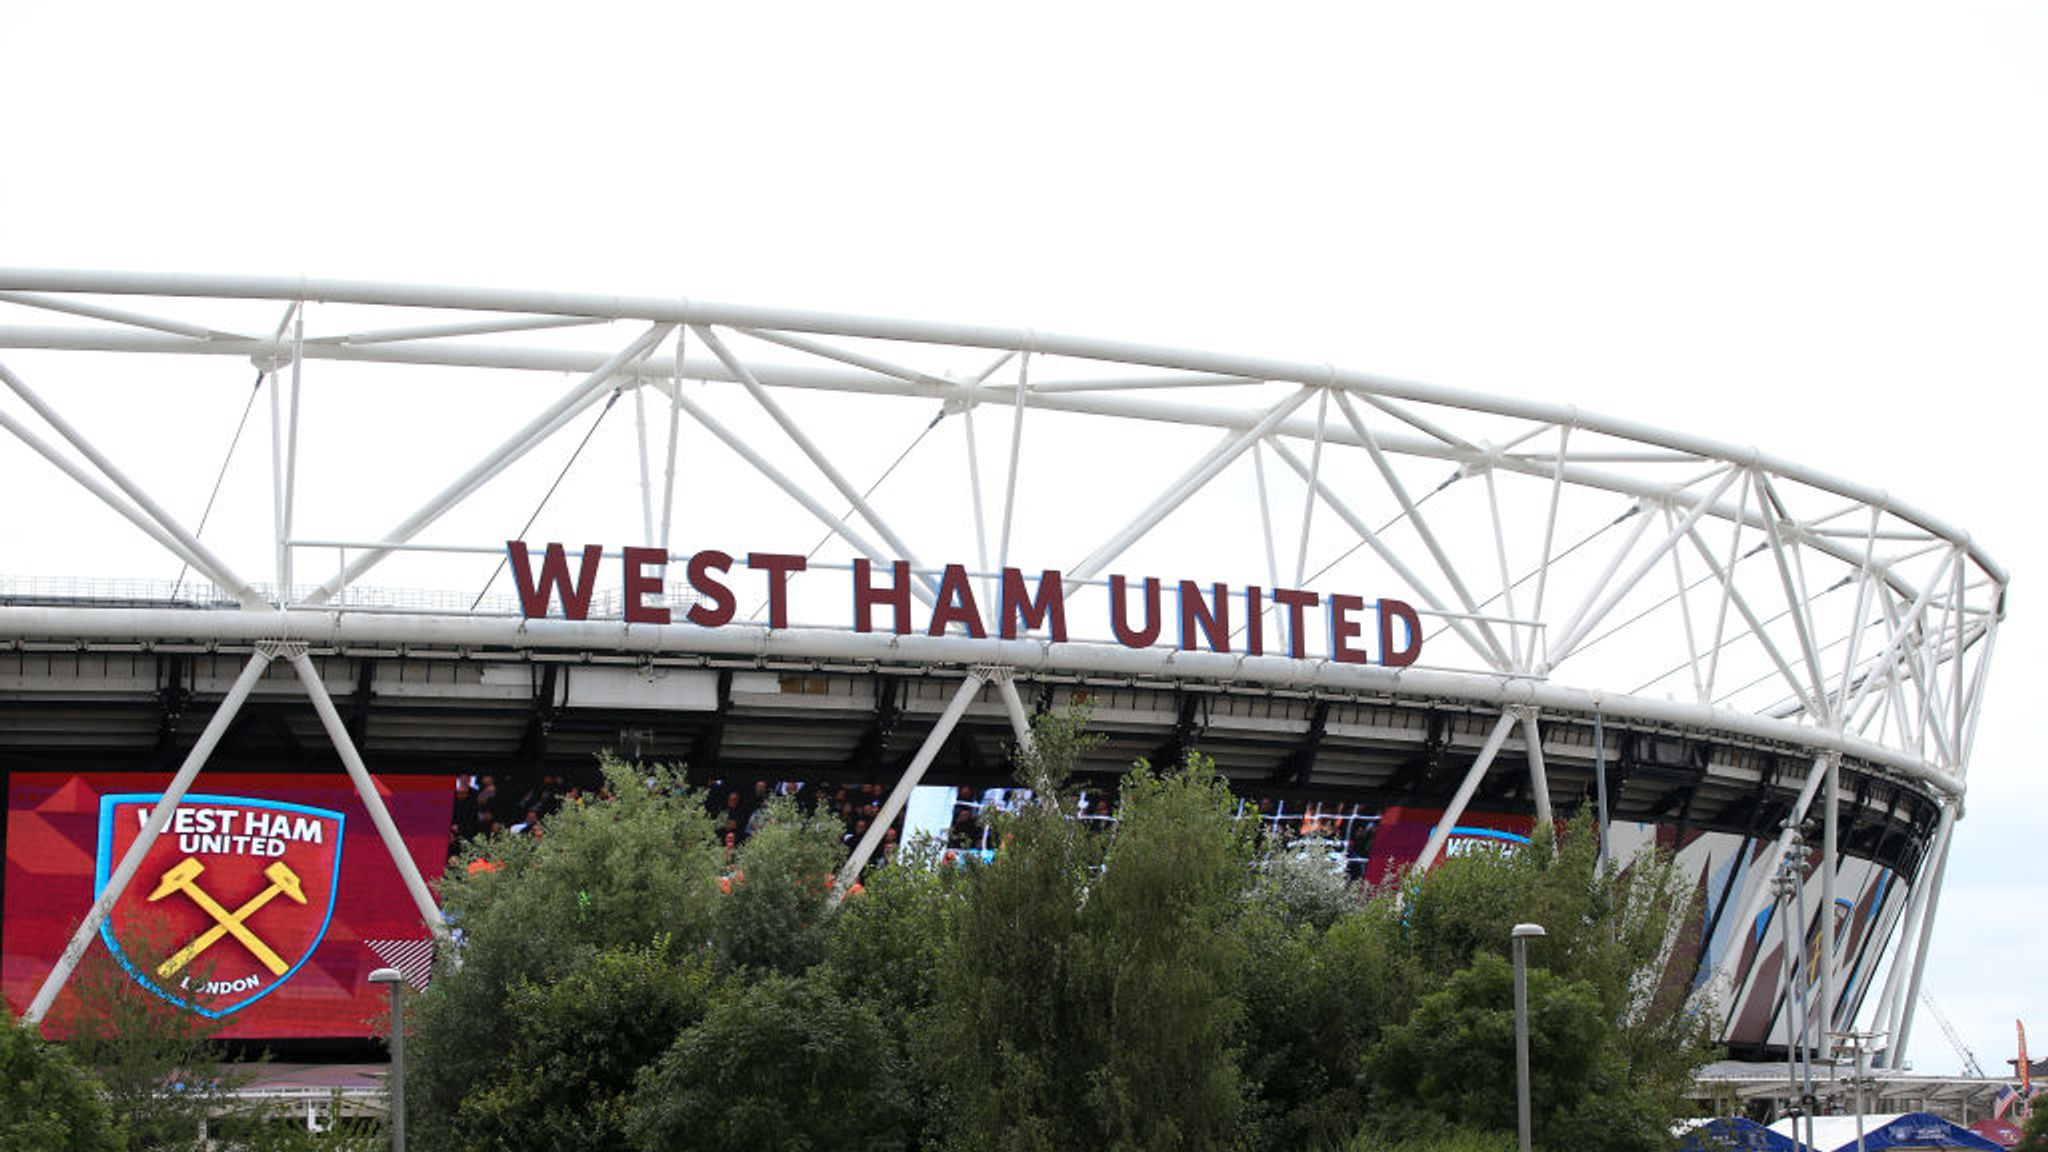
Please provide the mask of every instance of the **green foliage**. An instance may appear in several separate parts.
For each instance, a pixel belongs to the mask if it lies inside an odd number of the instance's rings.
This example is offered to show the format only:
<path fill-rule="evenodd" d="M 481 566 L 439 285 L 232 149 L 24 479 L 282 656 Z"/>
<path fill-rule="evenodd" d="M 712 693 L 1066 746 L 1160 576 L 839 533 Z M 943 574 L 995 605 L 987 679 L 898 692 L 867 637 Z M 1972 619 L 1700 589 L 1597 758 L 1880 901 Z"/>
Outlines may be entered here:
<path fill-rule="evenodd" d="M 380 1120 L 361 1117 L 337 1118 L 327 1127 L 317 1131 L 307 1129 L 302 1115 L 295 1111 L 248 1125 L 235 1139 L 217 1143 L 218 1148 L 235 1152 L 384 1152 L 391 1147 L 391 1136 Z"/>
<path fill-rule="evenodd" d="M 1160 776 L 1141 761 L 1123 780 L 1121 807 L 1102 876 L 1089 892 L 1080 925 L 1090 944 L 1101 1044 L 1097 1065 L 1088 1072 L 1088 1100 L 1098 1132 L 1108 1148 L 1231 1148 L 1237 1136 L 1241 1101 L 1235 1041 L 1244 1010 L 1240 989 L 1246 949 L 1235 927 L 1251 882 L 1249 838 L 1232 819 L 1233 797 L 1210 761 L 1192 754 L 1180 770 Z"/>
<path fill-rule="evenodd" d="M 125 1146 L 93 1075 L 78 1066 L 60 1046 L 44 1042 L 32 1028 L 19 1025 L 11 1016 L 0 1022 L 0 1148 L 31 1152 L 117 1152 Z"/>
<path fill-rule="evenodd" d="M 198 1148 L 201 1126 L 211 1117 L 220 1117 L 223 1130 L 235 1128 L 229 1091 L 254 1076 L 251 1067 L 227 1067 L 223 1049 L 212 1039 L 226 1023 L 165 999 L 138 982 L 96 939 L 50 1014 L 51 1031 L 63 1037 L 69 1056 L 98 1079 L 114 1123 L 132 1152 Z M 127 931 L 121 940 L 123 954 L 132 957 L 166 956 L 176 950 L 159 925 L 143 921 Z M 196 970 L 192 981 L 203 984 L 210 974 Z"/>
<path fill-rule="evenodd" d="M 755 970 L 797 975 L 823 959 L 834 910 L 830 897 L 837 870 L 846 856 L 842 825 L 831 814 L 805 815 L 786 797 L 773 797 L 763 810 L 763 821 L 737 851 L 728 895 L 717 904 L 713 919 L 713 952 L 720 972 Z"/>
<path fill-rule="evenodd" d="M 841 995 L 875 1006 L 892 1030 L 908 1029 L 914 1017 L 928 1009 L 937 997 L 937 974 L 948 930 L 946 919 L 958 901 L 965 873 L 941 863 L 941 848 L 930 839 L 918 839 L 901 849 L 895 859 L 867 872 L 858 893 L 849 895 L 841 906 L 826 945 L 826 961 L 822 974 Z"/>
<path fill-rule="evenodd" d="M 1289 929 L 1310 924 L 1318 933 L 1322 932 L 1359 906 L 1359 896 L 1341 869 L 1334 867 L 1326 853 L 1319 851 L 1304 852 L 1274 845 L 1261 855 L 1257 867 L 1257 889 L 1260 900 L 1276 911 Z"/>
<path fill-rule="evenodd" d="M 969 871 L 946 925 L 933 1020 L 934 1051 L 952 1124 L 946 1134 L 951 1147 L 1012 1149 L 1232 1147 L 1239 1133 L 1243 1097 L 1236 1056 L 1244 1006 L 1240 991 L 1246 952 L 1235 926 L 1251 882 L 1248 840 L 1231 818 L 1232 798 L 1210 763 L 1197 757 L 1166 775 L 1140 765 L 1124 780 L 1118 824 L 1107 841 L 1075 819 L 1062 786 L 1081 741 L 1079 716 L 1042 719 L 1020 773 L 1038 801 L 997 823 L 1001 847 L 993 863 Z"/>
<path fill-rule="evenodd" d="M 1488 952 L 1423 1000 L 1408 1021 L 1389 1030 L 1367 1059 L 1365 1072 L 1372 1089 L 1372 1129 L 1382 1133 L 1433 1133 L 1463 1123 L 1483 1130 L 1512 1132 L 1516 1127 L 1514 1027 L 1512 975 L 1508 961 Z M 1588 984 L 1564 980 L 1538 968 L 1528 973 L 1532 1124 L 1538 1143 L 1547 1148 L 1589 1150 L 1650 1150 L 1666 1144 L 1657 1115 L 1629 1091 L 1626 1065 L 1611 1045 L 1598 991 Z"/>
<path fill-rule="evenodd" d="M 947 918 L 959 901 L 965 873 L 943 862 L 940 845 L 928 838 L 917 838 L 896 854 L 895 860 L 867 873 L 861 891 L 850 895 L 841 906 L 828 941 L 826 962 L 811 973 L 844 999 L 868 1005 L 880 1020 L 890 1053 L 905 1077 L 905 1088 L 929 1146 L 937 1145 L 944 1115 L 939 1059 L 930 1040 L 932 1015 L 938 992 L 938 974 L 943 946 L 948 934 Z"/>
<path fill-rule="evenodd" d="M 442 883 L 444 905 L 463 940 L 460 967 L 444 961 L 428 989 L 411 1001 L 408 1059 L 409 1140 L 425 1149 L 552 1147 L 546 1131 L 522 1129 L 517 1119 L 545 1113 L 550 1130 L 580 1130 L 581 1119 L 547 1113 L 546 1108 L 582 1109 L 580 1094 L 601 1077 L 610 1079 L 589 1107 L 593 1125 L 615 1125 L 637 1061 L 653 1060 L 700 1007 L 702 946 L 711 937 L 722 860 L 707 813 L 672 768 L 647 771 L 608 757 L 603 766 L 609 798 L 571 805 L 544 820 L 542 838 L 495 836 L 473 846 L 452 864 Z M 608 1029 L 633 1040 L 608 1057 L 596 1051 Z M 625 991 L 652 988 L 664 998 L 655 1008 L 636 1006 Z M 617 1016 L 577 1008 L 576 995 L 594 995 Z M 478 1125 L 502 1136 L 503 1143 L 485 1144 Z M 651 972 L 662 956 L 673 972 Z"/>
<path fill-rule="evenodd" d="M 642 1071 L 632 1108 L 631 1135 L 634 1145 L 650 1151 L 747 1149 L 768 1152 L 880 1151 L 905 1147 L 913 1118 L 901 1066 L 878 1015 L 866 1005 L 837 995 L 824 980 L 770 975 L 758 981 L 733 979 L 720 986 L 703 1021 L 683 1033 L 657 1063 Z M 612 1144 L 563 1144 L 567 1147 L 608 1147 Z"/>
<path fill-rule="evenodd" d="M 950 1115 L 946 1138 L 952 1146 L 982 1150 L 1065 1150 L 1093 1143 L 1084 1096 L 1084 1071 L 1096 1066 L 1097 1015 L 1106 1008 L 1092 992 L 1089 946 L 1081 931 L 1081 906 L 1088 881 L 1101 858 L 1102 842 L 1074 818 L 1072 801 L 1063 788 L 1083 742 L 1081 718 L 1070 714 L 1043 718 L 1034 729 L 1034 750 L 1019 759 L 1019 775 L 1033 791 L 1037 800 L 994 821 L 1000 847 L 993 863 L 967 871 L 959 903 L 945 921 L 930 1042 Z"/>
<path fill-rule="evenodd" d="M 1401 942 L 1398 910 L 1390 899 L 1356 906 L 1325 929 L 1290 915 L 1276 889 L 1262 885 L 1257 903 L 1247 913 L 1239 927 L 1248 947 L 1248 966 L 1242 989 L 1248 1020 L 1241 1063 L 1249 1091 L 1252 1147 L 1289 1150 L 1335 1141 L 1355 1131 L 1366 1113 L 1366 1094 L 1356 1075 L 1357 1060 L 1378 1040 L 1383 1026 L 1404 1020 L 1418 996 L 1414 970 L 1397 951 Z"/>
<path fill-rule="evenodd" d="M 1363 1133 L 1347 1143 L 1332 1146 L 1344 1152 L 1515 1152 L 1517 1141 L 1515 1133 L 1464 1127 L 1449 1127 L 1434 1130 L 1426 1134 L 1397 1134 Z"/>
<path fill-rule="evenodd" d="M 1483 953 L 1505 954 L 1513 924 L 1531 921 L 1545 926 L 1548 936 L 1531 945 L 1531 962 L 1594 989 L 1608 1039 L 1637 1095 L 1679 1116 L 1693 1070 L 1712 1059 L 1711 1013 L 1691 1001 L 1684 981 L 1667 978 L 1667 957 L 1697 929 L 1697 900 L 1667 853 L 1644 853 L 1624 868 L 1598 862 L 1598 833 L 1589 814 L 1580 816 L 1553 845 L 1543 836 L 1524 849 L 1444 859 L 1425 876 L 1407 878 L 1400 892 L 1403 944 L 1423 984 L 1438 985 Z"/>
<path fill-rule="evenodd" d="M 549 983 L 525 981 L 515 985 L 491 1039 L 504 1051 L 494 1078 L 474 1084 L 458 1107 L 455 1125 L 467 1146 L 492 1149 L 613 1148 L 622 1142 L 635 1074 L 666 1050 L 679 1032 L 702 1016 L 710 982 L 708 961 L 698 952 L 680 956 L 663 940 L 647 947 L 614 947 L 600 952 L 581 968 Z"/>
<path fill-rule="evenodd" d="M 2023 1126 L 2023 1137 L 2019 1144 L 2015 1145 L 2013 1152 L 2048 1152 L 2048 1102 L 2036 1102 Z"/>
<path fill-rule="evenodd" d="M 1226 784 L 1201 756 L 1161 773 L 1141 763 L 1121 782 L 1119 821 L 1109 830 L 1076 819 L 1067 776 L 1089 744 L 1080 714 L 1042 718 L 1017 773 L 1035 800 L 994 820 L 995 859 L 956 869 L 914 844 L 835 909 L 828 886 L 844 855 L 837 822 L 777 800 L 736 857 L 727 895 L 717 894 L 722 858 L 702 809 L 670 772 L 646 783 L 638 770 L 608 762 L 613 799 L 570 809 L 546 821 L 543 839 L 492 839 L 454 867 L 445 889 L 466 957 L 414 1002 L 413 1131 L 420 1148 L 952 1148 L 965 1150 L 1386 1148 L 1402 1152 L 1495 1152 L 1514 1143 L 1511 983 L 1504 958 L 1513 924 L 1534 920 L 1550 934 L 1531 944 L 1535 1125 L 1544 1148 L 1626 1152 L 1657 1147 L 1695 1068 L 1709 1057 L 1707 1019 L 1664 974 L 1698 917 L 1665 856 L 1603 867 L 1588 820 L 1550 844 L 1449 859 L 1386 890 L 1360 894 L 1322 861 L 1280 852 L 1257 865 Z"/>

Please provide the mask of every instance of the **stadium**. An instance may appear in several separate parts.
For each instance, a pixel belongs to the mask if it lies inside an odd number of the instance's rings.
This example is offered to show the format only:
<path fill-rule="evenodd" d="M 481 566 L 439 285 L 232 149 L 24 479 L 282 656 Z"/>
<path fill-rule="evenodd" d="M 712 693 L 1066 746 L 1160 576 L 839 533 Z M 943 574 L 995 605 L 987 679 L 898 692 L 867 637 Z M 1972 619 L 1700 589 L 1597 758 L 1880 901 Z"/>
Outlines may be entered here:
<path fill-rule="evenodd" d="M 1081 705 L 1100 734 L 1082 783 L 1109 790 L 1132 761 L 1210 755 L 1261 820 L 1372 881 L 1590 812 L 1617 860 L 1653 843 L 1675 853 L 1701 894 L 1702 921 L 1674 961 L 1715 1002 L 1730 1053 L 1762 1059 L 1857 1028 L 1909 1037 L 2008 577 L 1963 531 L 1874 487 L 1817 473 L 1797 460 L 1527 397 L 1481 395 L 1314 364 L 1034 332 L 663 299 L 287 279 L 0 270 L 0 462 L 17 506 L 0 575 L 0 767 L 7 775 L 4 988 L 11 1010 L 41 1018 L 88 943 L 143 907 L 175 912 L 186 947 L 136 979 L 166 983 L 201 953 L 230 1036 L 269 1040 L 362 1038 L 382 1001 L 367 974 L 393 964 L 421 978 L 448 930 L 430 892 L 472 781 L 517 794 L 587 779 L 600 751 L 680 764 L 714 796 L 801 785 L 872 797 L 846 880 L 932 811 L 990 802 L 1035 712 Z"/>

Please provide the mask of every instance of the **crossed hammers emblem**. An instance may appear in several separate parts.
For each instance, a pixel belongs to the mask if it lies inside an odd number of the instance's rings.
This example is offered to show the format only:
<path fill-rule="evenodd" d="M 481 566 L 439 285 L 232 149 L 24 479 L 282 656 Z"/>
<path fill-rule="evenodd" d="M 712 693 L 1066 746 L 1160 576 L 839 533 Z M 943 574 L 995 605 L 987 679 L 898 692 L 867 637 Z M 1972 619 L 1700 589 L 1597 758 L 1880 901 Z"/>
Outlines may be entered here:
<path fill-rule="evenodd" d="M 299 878 L 282 860 L 268 865 L 263 872 L 272 883 L 231 912 L 223 906 L 195 882 L 206 866 L 198 858 L 188 857 L 167 870 L 147 901 L 154 902 L 180 890 L 217 922 L 157 967 L 158 976 L 167 979 L 217 943 L 223 936 L 232 935 L 274 975 L 283 975 L 290 966 L 245 924 L 248 918 L 280 894 L 297 903 L 308 903 Z"/>

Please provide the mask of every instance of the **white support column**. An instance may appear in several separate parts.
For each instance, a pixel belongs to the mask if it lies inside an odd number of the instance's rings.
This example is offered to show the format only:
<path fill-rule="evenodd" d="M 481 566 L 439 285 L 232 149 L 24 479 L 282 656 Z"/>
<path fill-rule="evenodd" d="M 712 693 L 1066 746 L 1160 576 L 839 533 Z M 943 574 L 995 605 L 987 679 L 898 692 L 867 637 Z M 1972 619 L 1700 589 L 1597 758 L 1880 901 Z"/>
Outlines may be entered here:
<path fill-rule="evenodd" d="M 1516 710 L 1511 708 L 1502 712 L 1453 799 L 1438 823 L 1414 865 L 1415 872 L 1427 872 L 1446 843 L 1453 828 L 1473 796 L 1518 718 Z"/>
<path fill-rule="evenodd" d="M 294 532 L 300 411 L 302 394 L 302 376 L 304 333 L 304 306 L 302 302 L 293 308 L 293 343 L 291 389 L 286 441 L 288 449 L 284 479 L 283 505 L 284 515 L 281 545 L 283 549 L 283 572 L 280 582 L 279 603 L 291 603 L 292 596 L 294 556 L 291 541 Z"/>
<path fill-rule="evenodd" d="M 675 476 L 679 442 L 681 409 L 678 400 L 683 386 L 684 354 L 684 329 L 679 327 L 676 332 L 673 375 L 670 381 L 668 419 L 663 495 L 659 537 L 656 543 L 665 553 L 670 549 L 672 520 L 675 492 Z"/>
<path fill-rule="evenodd" d="M 1300 528 L 1297 544 L 1297 558 L 1292 585 L 1297 588 L 1304 587 L 1306 580 L 1306 561 L 1314 509 L 1317 503 L 1330 393 L 1325 389 L 1319 391 L 1315 423 L 1315 431 L 1310 454 L 1310 477 L 1304 493 Z"/>
<path fill-rule="evenodd" d="M 1571 424 L 1560 424 L 1558 443 L 1552 466 L 1543 540 L 1535 576 L 1534 600 L 1529 619 L 1543 621 L 1548 578 L 1554 557 L 1555 533 L 1563 491 L 1564 463 L 1567 455 L 1572 428 Z M 1518 653 L 1518 667 L 1528 667 L 1534 664 L 1540 643 L 1536 630 L 1529 632 L 1529 645 Z"/>
<path fill-rule="evenodd" d="M 1526 743 L 1531 788 L 1534 800 L 1536 825 L 1554 844 L 1556 833 L 1548 785 L 1546 768 L 1541 745 L 1541 734 L 1537 710 L 1533 708 L 1518 709 Z"/>
<path fill-rule="evenodd" d="M 1831 1035 L 1838 1027 L 1833 996 L 1835 967 L 1837 960 L 1837 935 L 1835 927 L 1840 758 L 1836 753 L 1827 757 L 1823 800 L 1824 812 L 1821 867 L 1822 871 L 1822 913 L 1819 919 L 1821 934 L 1818 995 L 1822 1023 L 1818 1040 L 1818 1058 L 1823 1061 L 1830 1060 L 1833 1043 Z"/>
<path fill-rule="evenodd" d="M 633 393 L 635 416 L 635 439 L 639 469 L 642 522 L 642 545 L 655 546 L 651 471 L 648 451 L 645 388 L 635 386 Z"/>
<path fill-rule="evenodd" d="M 1008 567 L 1015 503 L 1017 495 L 1024 419 L 1027 409 L 1030 355 L 1028 351 L 1019 359 L 1018 382 L 1014 389 L 1010 439 L 1002 516 L 998 536 L 997 560 L 998 568 Z"/>
<path fill-rule="evenodd" d="M 1909 983 L 1905 987 L 1903 996 L 1896 1008 L 1898 1023 L 1892 1040 L 1901 1054 L 1908 1050 L 1916 1007 L 1921 994 L 1926 958 L 1932 941 L 1952 838 L 1954 807 L 1952 803 L 1943 807 L 1943 822 L 1937 838 L 1937 854 L 1929 881 L 1928 897 L 1922 915 Z"/>
<path fill-rule="evenodd" d="M 1020 751 L 1030 751 L 1034 745 L 1029 716 L 1014 684 L 1014 670 L 1007 668 L 995 668 L 989 670 L 1009 717 Z"/>
<path fill-rule="evenodd" d="M 1733 971 L 1741 956 L 1749 925 L 1754 923 L 1771 894 L 1771 883 L 1788 851 L 1792 840 L 1825 779 L 1827 759 L 1823 753 L 1816 758 L 1779 836 L 1764 858 L 1754 864 L 1735 920 L 1730 923 L 1730 939 L 1704 988 L 1725 1001 L 1726 1019 L 1732 1020 L 1737 1006 L 1733 1001 Z"/>
<path fill-rule="evenodd" d="M 1911 970 L 1913 949 L 1928 887 L 1925 883 L 1911 884 L 1904 907 L 1891 926 L 1897 938 L 1884 985 L 1871 1018 L 1876 1030 L 1888 1036 L 1894 1035 L 1898 1024 L 1898 998 Z M 1902 1050 L 1889 1042 L 1880 1062 L 1887 1068 L 1896 1068 L 1903 1055 Z"/>
<path fill-rule="evenodd" d="M 159 835 L 167 828 L 176 809 L 276 654 L 272 646 L 259 646 L 221 702 L 166 789 L 137 839 L 128 848 L 21 1019 L 31 1025 L 40 1023 L 75 970 L 96 933 L 133 878 Z"/>
<path fill-rule="evenodd" d="M 844 866 L 834 887 L 833 900 L 842 900 L 858 878 L 910 796 L 949 737 L 961 716 L 985 683 L 990 670 L 978 667 L 970 670 Z"/>
<path fill-rule="evenodd" d="M 327 734 L 342 761 L 386 849 L 424 921 L 440 945 L 452 944 L 447 924 L 388 811 L 351 738 L 303 644 L 290 646 L 289 658 L 307 692 Z"/>

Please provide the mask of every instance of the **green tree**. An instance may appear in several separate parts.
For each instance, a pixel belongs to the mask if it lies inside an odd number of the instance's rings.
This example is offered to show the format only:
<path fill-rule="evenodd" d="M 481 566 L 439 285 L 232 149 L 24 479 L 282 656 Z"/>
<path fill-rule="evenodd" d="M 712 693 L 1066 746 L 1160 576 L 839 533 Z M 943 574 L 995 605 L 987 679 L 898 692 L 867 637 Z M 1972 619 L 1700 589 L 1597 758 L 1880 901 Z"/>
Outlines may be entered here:
<path fill-rule="evenodd" d="M 933 1049 L 950 1122 L 945 1141 L 954 1148 L 1231 1148 L 1240 1135 L 1243 1094 L 1236 1059 L 1243 1014 L 1241 991 L 1245 951 L 1236 926 L 1250 882 L 1248 839 L 1231 818 L 1233 800 L 1211 764 L 1198 756 L 1164 774 L 1141 764 L 1124 780 L 1118 823 L 1106 837 L 1075 818 L 1065 779 L 1085 741 L 1082 716 L 1042 717 L 1018 774 L 1035 801 L 997 822 L 999 849 L 992 864 L 970 869 L 947 919 L 933 1019 Z"/>
<path fill-rule="evenodd" d="M 1031 748 L 1018 756 L 1018 777 L 1035 799 L 994 822 L 999 847 L 993 862 L 967 870 L 957 906 L 945 920 L 930 1041 L 945 1100 L 945 1141 L 949 1146 L 993 1152 L 1062 1152 L 1094 1143 L 1085 1096 L 1086 1071 L 1096 1066 L 1097 1016 L 1107 1007 L 1093 993 L 1088 942 L 1080 931 L 1081 900 L 1102 852 L 1101 839 L 1085 830 L 1066 791 L 1068 775 L 1087 741 L 1079 713 L 1040 717 Z"/>
<path fill-rule="evenodd" d="M 665 938 L 645 947 L 611 947 L 599 952 L 583 967 L 549 983 L 524 980 L 513 987 L 493 1040 L 505 1050 L 501 1064 L 509 1073 L 476 1086 L 459 1104 L 456 1121 L 468 1146 L 483 1148 L 593 1148 L 614 1146 L 627 1121 L 635 1075 L 703 1014 L 710 987 L 710 964 L 700 952 L 679 957 Z"/>
<path fill-rule="evenodd" d="M 554 1129 L 612 1133 L 597 1143 L 618 1143 L 616 1095 L 627 1090 L 635 1068 L 660 1056 L 675 1034 L 653 1034 L 690 1013 L 686 991 L 712 933 L 722 856 L 703 806 L 674 769 L 648 769 L 605 758 L 605 797 L 566 807 L 543 820 L 541 837 L 497 835 L 473 845 L 452 864 L 442 882 L 442 901 L 462 942 L 458 957 L 443 957 L 431 985 L 411 1002 L 408 1072 L 409 1134 L 422 1149 L 551 1147 L 549 1134 L 511 1123 L 546 1098 L 575 1109 L 599 1073 L 613 1079 L 590 1105 L 591 1129 L 564 1115 L 549 1120 Z M 667 1012 L 636 1023 L 638 1010 L 622 992 L 652 983 L 669 996 Z M 464 1118 L 479 1116 L 479 1108 L 508 1119 L 490 1129 L 501 1142 L 487 1145 Z M 667 957 L 679 985 L 662 984 L 647 969 L 653 956 Z M 624 1041 L 608 1056 L 590 1049 L 608 1026 Z M 581 991 L 598 997 L 588 1011 L 569 1001 Z M 603 1023 L 601 1008 L 619 1013 L 614 1025 Z M 604 987 L 578 985 L 578 980 L 607 982 Z"/>
<path fill-rule="evenodd" d="M 842 825 L 830 813 L 806 814 L 786 797 L 773 797 L 763 809 L 763 820 L 737 851 L 727 894 L 717 904 L 712 924 L 714 957 L 721 972 L 748 970 L 798 975 L 823 959 L 835 909 L 830 897 L 837 870 L 846 855 Z"/>
<path fill-rule="evenodd" d="M 2014 1152 L 2048 1152 L 2048 1103 L 2037 1102 L 2032 1108 L 2023 1127 L 2023 1137 L 2019 1144 L 2015 1145 Z"/>
<path fill-rule="evenodd" d="M 1624 863 L 1599 861 L 1597 830 L 1587 814 L 1570 823 L 1554 845 L 1547 836 L 1521 848 L 1444 859 L 1426 875 L 1412 876 L 1380 899 L 1399 900 L 1402 947 L 1423 986 L 1438 985 L 1482 954 L 1505 955 L 1514 923 L 1541 923 L 1549 935 L 1538 945 L 1543 965 L 1567 981 L 1582 983 L 1595 993 L 1609 1040 L 1637 1094 L 1678 1116 L 1694 1070 L 1712 1059 L 1711 1012 L 1696 1002 L 1671 957 L 1686 948 L 1697 929 L 1698 900 L 1667 853 L 1650 850 Z"/>
<path fill-rule="evenodd" d="M 252 1068 L 228 1066 L 225 1051 L 214 1039 L 226 1022 L 165 999 L 139 982 L 96 938 L 50 1013 L 50 1031 L 61 1037 L 73 1061 L 92 1070 L 102 1089 L 115 1126 L 133 1152 L 198 1148 L 203 1124 L 234 1132 L 237 1118 L 230 1091 L 253 1076 Z M 120 937 L 123 955 L 141 958 L 166 956 L 176 950 L 162 925 L 144 920 L 126 927 Z M 211 974 L 193 971 L 193 984 L 204 985 Z"/>
<path fill-rule="evenodd" d="M 862 888 L 842 903 L 828 941 L 826 961 L 812 973 L 844 999 L 869 1006 L 883 1025 L 884 1041 L 903 1074 L 913 1116 L 919 1119 L 912 1143 L 936 1147 L 943 1131 L 942 1061 L 930 1040 L 943 946 L 949 935 L 948 918 L 960 902 L 965 873 L 945 860 L 939 843 L 929 838 L 917 838 L 900 850 L 892 861 L 866 873 Z"/>
<path fill-rule="evenodd" d="M 1237 924 L 1251 880 L 1249 831 L 1231 818 L 1235 801 L 1211 762 L 1193 753 L 1177 770 L 1160 775 L 1141 761 L 1123 780 L 1119 812 L 1102 875 L 1089 891 L 1079 926 L 1092 946 L 1093 990 L 1100 998 L 1094 1020 L 1101 1034 L 1098 1062 L 1087 1074 L 1089 1102 L 1103 1146 L 1121 1149 L 1222 1149 L 1237 1141 L 1242 1100 L 1236 1055 L 1244 1007 L 1241 990 L 1246 951 Z"/>
<path fill-rule="evenodd" d="M 115 1127 L 97 1080 L 77 1065 L 60 1046 L 43 1041 L 32 1028 L 20 1025 L 9 1015 L 0 1026 L 0 1147 L 21 1152 L 120 1152 L 125 1143 Z"/>
<path fill-rule="evenodd" d="M 1361 1057 L 1377 1042 L 1384 1027 L 1404 1021 L 1418 999 L 1421 982 L 1414 964 L 1402 953 L 1400 910 L 1394 900 L 1356 902 L 1324 928 L 1313 918 L 1289 910 L 1284 888 L 1264 884 L 1240 925 L 1249 954 L 1243 993 L 1248 1018 L 1241 1064 L 1249 1087 L 1252 1147 L 1290 1150 L 1332 1143 L 1354 1133 L 1366 1114 L 1367 1096 L 1356 1072 Z"/>
<path fill-rule="evenodd" d="M 1507 960 L 1486 952 L 1424 1000 L 1406 1023 L 1390 1029 L 1368 1058 L 1365 1071 L 1373 1093 L 1372 1129 L 1380 1132 L 1430 1134 L 1466 1124 L 1482 1130 L 1513 1131 L 1516 1126 L 1513 979 Z M 1528 974 L 1532 1125 L 1538 1144 L 1545 1148 L 1619 1152 L 1662 1148 L 1668 1141 L 1662 1130 L 1668 1119 L 1630 1089 L 1626 1065 L 1611 1044 L 1598 990 L 1583 982 L 1566 981 L 1539 967 Z"/>
<path fill-rule="evenodd" d="M 966 874 L 945 862 L 938 842 L 922 837 L 903 847 L 893 860 L 866 872 L 859 892 L 849 895 L 841 906 L 827 942 L 824 975 L 841 995 L 876 1006 L 893 1031 L 906 1031 L 936 1000 L 938 972 L 948 931 L 947 918 L 959 901 Z"/>
<path fill-rule="evenodd" d="M 840 996 L 823 980 L 770 974 L 760 980 L 733 978 L 722 984 L 702 1022 L 682 1033 L 660 1060 L 640 1073 L 629 1130 L 635 1145 L 651 1151 L 757 1149 L 763 1152 L 875 1152 L 904 1147 L 914 1123 L 902 1066 L 875 1010 Z"/>

